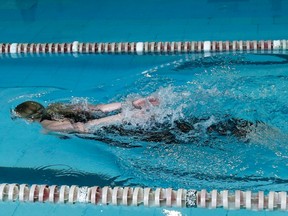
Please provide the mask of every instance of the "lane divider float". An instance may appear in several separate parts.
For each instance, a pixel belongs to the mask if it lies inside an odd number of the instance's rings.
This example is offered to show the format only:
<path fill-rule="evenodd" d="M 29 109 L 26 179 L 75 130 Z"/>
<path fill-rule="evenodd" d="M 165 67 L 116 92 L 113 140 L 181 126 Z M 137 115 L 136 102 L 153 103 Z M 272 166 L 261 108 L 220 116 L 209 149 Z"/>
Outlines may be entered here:
<path fill-rule="evenodd" d="M 74 185 L 70 186 L 66 185 L 59 186 L 55 185 L 50 186 L 33 184 L 30 186 L 26 184 L 8 184 L 4 183 L 0 185 L 0 201 L 23 202 L 57 203 L 68 204 L 85 203 L 89 203 L 97 205 L 133 206 L 166 207 L 195 208 L 206 208 L 213 209 L 217 208 L 232 209 L 265 210 L 278 210 L 287 211 L 287 192 L 278 192 L 270 191 L 267 195 L 262 191 L 257 192 L 236 190 L 234 191 L 225 190 L 221 191 L 213 190 L 209 192 L 204 189 L 200 191 L 189 189 L 190 190 L 182 189 L 174 190 L 171 188 L 158 188 L 154 189 L 150 188 L 134 187 L 115 187 L 113 188 L 108 186 L 102 187 L 95 186 L 91 187 Z"/>
<path fill-rule="evenodd" d="M 169 42 L 117 42 L 101 43 L 103 42 L 95 43 L 85 43 L 77 41 L 70 43 L 0 43 L 0 54 L 9 54 L 13 55 L 22 54 L 140 54 L 163 54 L 186 53 L 213 52 L 234 52 L 239 51 L 241 52 L 246 51 L 248 52 L 286 50 L 288 49 L 288 40 L 240 40 L 238 41 L 189 41 L 175 42 L 177 41 Z"/>

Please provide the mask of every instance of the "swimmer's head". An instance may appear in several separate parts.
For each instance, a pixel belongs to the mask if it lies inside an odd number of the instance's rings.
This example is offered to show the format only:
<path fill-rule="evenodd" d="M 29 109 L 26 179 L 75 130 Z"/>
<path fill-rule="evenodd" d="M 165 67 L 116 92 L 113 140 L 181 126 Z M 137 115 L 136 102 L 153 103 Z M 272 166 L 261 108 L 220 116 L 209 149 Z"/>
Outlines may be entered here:
<path fill-rule="evenodd" d="M 43 115 L 45 110 L 44 106 L 37 102 L 33 101 L 27 101 L 20 104 L 12 111 L 14 115 L 14 117 L 18 117 L 23 118 L 27 120 L 34 121 L 40 120 L 41 119 Z"/>

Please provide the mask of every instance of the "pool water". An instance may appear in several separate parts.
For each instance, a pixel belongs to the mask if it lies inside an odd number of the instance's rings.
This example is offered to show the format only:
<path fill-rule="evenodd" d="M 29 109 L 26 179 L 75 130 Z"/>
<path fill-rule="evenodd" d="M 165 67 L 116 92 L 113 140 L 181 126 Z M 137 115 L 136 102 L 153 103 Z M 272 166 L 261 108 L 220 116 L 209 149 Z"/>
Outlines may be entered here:
<path fill-rule="evenodd" d="M 80 56 L 76 58 L 68 56 L 17 59 L 19 64 L 15 65 L 15 59 L 3 58 L 1 68 L 7 72 L 1 82 L 1 132 L 6 135 L 1 137 L 0 144 L 1 169 L 4 174 L 0 178 L 0 182 L 13 182 L 22 183 L 96 185 L 102 186 L 106 185 L 163 187 L 205 189 L 274 190 L 287 190 L 287 126 L 288 107 L 287 103 L 287 59 L 285 54 L 265 54 L 220 54 L 213 56 L 198 56 L 186 55 L 164 56 Z M 58 136 L 45 133 L 38 124 L 28 123 L 20 119 L 11 120 L 10 110 L 20 103 L 27 100 L 35 100 L 46 105 L 55 102 L 79 103 L 84 105 L 88 103 L 102 103 L 122 101 L 126 120 L 132 122 L 129 129 L 138 127 L 147 132 L 152 125 L 148 120 L 152 115 L 157 122 L 165 124 L 176 120 L 194 117 L 206 119 L 197 124 L 198 129 L 189 134 L 176 132 L 175 135 L 182 143 L 147 142 L 139 140 L 139 137 L 123 136 L 102 133 L 102 136 L 108 136 L 123 145 L 105 143 L 100 141 L 80 138 L 69 134 L 70 139 L 62 139 Z M 238 138 L 232 135 L 226 136 L 207 133 L 207 127 L 228 117 L 248 120 L 258 125 L 244 138 Z M 134 99 L 151 94 L 159 99 L 160 105 L 152 108 L 144 114 L 149 118 L 135 118 L 129 106 Z M 95 133 L 99 133 L 99 128 L 95 128 Z"/>
<path fill-rule="evenodd" d="M 287 121 L 287 93 L 285 88 L 287 79 L 287 57 L 282 55 L 233 54 L 212 56 L 192 55 L 155 56 L 115 55 L 95 55 L 27 57 L 14 59 L 0 56 L 0 132 L 0 182 L 37 184 L 98 185 L 140 186 L 207 189 L 287 190 L 287 149 L 286 145 Z M 92 42 L 230 40 L 278 40 L 287 38 L 287 1 L 279 0 L 237 0 L 177 1 L 147 0 L 140 3 L 129 0 L 116 1 L 42 0 L 2 0 L 0 6 L 0 17 L 1 43 L 71 42 L 75 41 Z M 27 123 L 18 119 L 13 121 L 10 117 L 10 109 L 26 100 L 36 100 L 46 105 L 58 101 L 87 103 L 101 103 L 121 101 L 129 105 L 133 98 L 150 94 L 158 95 L 162 102 L 159 109 L 153 109 L 150 115 L 157 112 L 159 121 L 186 118 L 193 116 L 218 121 L 224 118 L 235 117 L 258 123 L 259 127 L 245 140 L 230 136 L 210 135 L 204 132 L 208 122 L 202 122 L 195 136 L 197 140 L 189 143 L 190 137 L 185 134 L 175 134 L 184 140 L 182 144 L 147 143 L 128 137 L 111 136 L 114 139 L 142 146 L 137 148 L 126 148 L 72 136 L 71 139 L 61 139 L 55 135 L 45 134 L 39 125 Z M 170 215 L 168 210 L 159 208 L 98 206 L 88 205 L 67 205 L 12 203 L 0 203 L 0 214 L 13 215 L 80 215 L 95 215 L 95 213 L 109 215 L 137 215 L 141 214 Z M 198 209 L 176 209 L 180 215 L 211 215 L 244 215 L 244 211 L 230 211 L 219 209 L 211 211 Z M 267 212 L 246 212 L 250 215 L 266 215 Z M 149 129 L 149 123 L 141 121 L 144 130 Z M 269 215 L 282 215 L 286 212 L 269 212 Z"/>

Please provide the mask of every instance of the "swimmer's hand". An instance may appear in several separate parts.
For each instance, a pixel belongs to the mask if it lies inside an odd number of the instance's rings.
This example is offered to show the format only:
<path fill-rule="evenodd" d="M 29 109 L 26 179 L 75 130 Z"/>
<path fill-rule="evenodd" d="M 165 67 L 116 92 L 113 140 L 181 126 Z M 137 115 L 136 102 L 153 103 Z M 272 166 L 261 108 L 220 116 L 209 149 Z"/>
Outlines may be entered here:
<path fill-rule="evenodd" d="M 160 103 L 158 99 L 154 97 L 150 96 L 146 98 L 141 98 L 136 100 L 132 102 L 132 104 L 135 108 L 140 109 L 148 107 L 150 103 L 153 106 L 158 106 Z"/>

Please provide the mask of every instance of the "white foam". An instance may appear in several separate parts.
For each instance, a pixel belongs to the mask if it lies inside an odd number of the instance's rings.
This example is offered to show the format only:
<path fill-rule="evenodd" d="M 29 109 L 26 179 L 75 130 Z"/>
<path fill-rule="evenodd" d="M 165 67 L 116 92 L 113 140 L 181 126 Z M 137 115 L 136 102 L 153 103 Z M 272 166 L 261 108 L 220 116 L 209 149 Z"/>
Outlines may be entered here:
<path fill-rule="evenodd" d="M 88 98 L 78 97 L 72 97 L 71 102 L 71 104 L 75 105 L 79 105 L 81 108 L 82 109 L 86 111 L 87 109 L 88 111 L 88 105 L 89 103 Z"/>
<path fill-rule="evenodd" d="M 130 123 L 132 127 L 139 127 L 143 129 L 150 129 L 154 124 L 158 123 L 160 124 L 169 123 L 173 124 L 174 120 L 178 119 L 183 117 L 183 109 L 186 105 L 180 102 L 183 99 L 181 93 L 174 92 L 174 87 L 170 86 L 165 88 L 161 88 L 156 92 L 150 95 L 160 101 L 158 106 L 153 106 L 147 99 L 146 101 L 147 107 L 144 109 L 135 109 L 131 103 L 136 99 L 141 97 L 139 96 L 131 95 L 127 97 L 127 100 L 123 103 L 123 107 L 122 114 L 123 112 L 124 121 Z"/>

